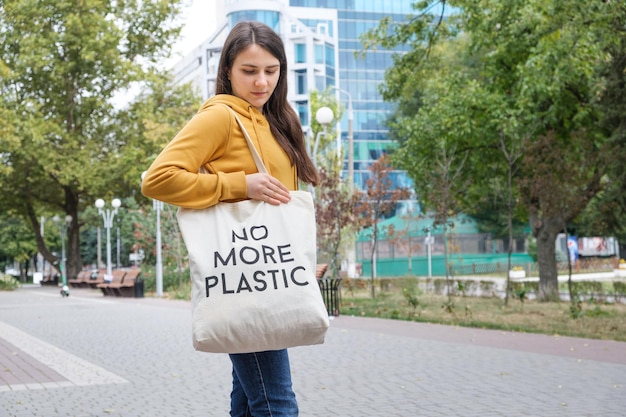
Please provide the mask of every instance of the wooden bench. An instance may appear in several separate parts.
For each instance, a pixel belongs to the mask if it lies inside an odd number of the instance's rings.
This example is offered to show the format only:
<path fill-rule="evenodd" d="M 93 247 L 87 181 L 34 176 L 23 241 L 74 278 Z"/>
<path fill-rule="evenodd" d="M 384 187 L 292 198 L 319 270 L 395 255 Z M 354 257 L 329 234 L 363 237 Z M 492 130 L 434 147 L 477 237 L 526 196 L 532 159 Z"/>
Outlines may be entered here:
<path fill-rule="evenodd" d="M 79 272 L 75 278 L 68 279 L 67 283 L 72 287 L 89 287 L 89 283 L 91 279 L 92 271 L 87 270 L 83 270 Z"/>
<path fill-rule="evenodd" d="M 95 271 L 91 273 L 90 279 L 88 284 L 90 288 L 98 289 L 98 285 L 99 285 L 105 282 L 104 277 L 105 279 L 106 271 L 101 269 L 102 270 Z"/>
<path fill-rule="evenodd" d="M 135 287 L 136 283 L 140 278 L 141 273 L 141 269 L 137 268 L 133 268 L 125 272 L 126 274 L 121 282 L 113 284 L 113 282 L 109 287 L 111 291 L 112 289 L 113 295 L 123 297 L 135 297 Z"/>
<path fill-rule="evenodd" d="M 323 278 L 328 269 L 328 264 L 317 264 L 316 267 L 316 273 L 315 275 L 317 280 L 319 280 Z"/>
<path fill-rule="evenodd" d="M 55 273 L 50 273 L 46 274 L 43 278 L 40 283 L 40 285 L 47 285 L 58 286 L 59 280 L 59 276 Z"/>
<path fill-rule="evenodd" d="M 126 270 L 117 269 L 112 271 L 112 278 L 110 282 L 103 282 L 97 285 L 97 288 L 100 289 L 105 296 L 112 296 L 116 295 L 114 290 L 118 285 L 122 283 L 126 274 Z"/>

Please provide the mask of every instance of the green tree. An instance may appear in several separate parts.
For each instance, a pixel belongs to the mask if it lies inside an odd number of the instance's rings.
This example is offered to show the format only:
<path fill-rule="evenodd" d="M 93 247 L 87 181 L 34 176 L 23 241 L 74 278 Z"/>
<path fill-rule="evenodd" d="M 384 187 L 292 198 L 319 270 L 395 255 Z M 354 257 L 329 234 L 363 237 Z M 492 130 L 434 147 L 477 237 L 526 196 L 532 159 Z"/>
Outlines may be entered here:
<path fill-rule="evenodd" d="M 4 260 L 1 264 L 0 274 L 6 267 L 6 261 L 14 261 L 19 264 L 20 278 L 22 281 L 26 281 L 26 275 L 28 263 L 36 252 L 36 243 L 30 231 L 29 225 L 24 223 L 21 218 L 15 216 L 11 216 L 11 213 L 5 213 L 0 219 L 0 230 L 3 230 L 0 234 L 0 260 Z"/>
<path fill-rule="evenodd" d="M 322 168 L 320 172 L 321 180 L 319 184 L 315 201 L 317 232 L 318 256 L 321 261 L 329 263 L 333 274 L 338 278 L 341 265 L 342 256 L 341 247 L 353 239 L 359 219 L 355 214 L 358 198 L 358 194 L 349 189 L 341 180 L 338 169 L 329 172 Z"/>
<path fill-rule="evenodd" d="M 343 157 L 337 153 L 335 122 L 341 119 L 343 112 L 343 108 L 337 100 L 333 89 L 330 88 L 322 92 L 312 91 L 310 95 L 311 101 L 311 130 L 309 134 L 310 141 L 314 141 L 318 138 L 317 154 L 313 155 L 320 172 L 321 181 L 315 192 L 315 204 L 317 228 L 318 256 L 320 260 L 329 264 L 332 272 L 335 276 L 339 275 L 342 260 L 345 254 L 342 249 L 354 242 L 358 225 L 358 220 L 354 210 L 358 197 L 340 177 Z M 333 111 L 334 119 L 326 129 L 326 135 L 323 134 L 323 128 L 314 116 L 320 107 L 328 107 Z M 316 147 L 310 146 L 311 151 Z"/>
<path fill-rule="evenodd" d="M 381 220 L 392 215 L 396 208 L 399 201 L 408 199 L 410 196 L 410 190 L 403 188 L 392 188 L 393 184 L 391 179 L 390 174 L 393 169 L 390 158 L 387 154 L 383 154 L 379 159 L 374 162 L 370 168 L 370 173 L 369 177 L 366 181 L 365 190 L 360 193 L 360 199 L 357 205 L 357 212 L 360 218 L 361 226 L 369 230 L 370 242 L 371 278 L 371 292 L 372 298 L 375 298 L 375 282 L 377 275 L 377 254 L 379 238 L 387 232 L 380 225 Z"/>
<path fill-rule="evenodd" d="M 120 2 L 100 0 L 64 1 L 48 0 L 1 0 L 0 5 L 0 101 L 0 113 L 2 160 L 0 167 L 0 209 L 28 219 L 37 242 L 38 250 L 53 264 L 56 260 L 39 233 L 39 216 L 70 215 L 74 218 L 68 232 L 68 271 L 70 276 L 76 274 L 81 264 L 79 253 L 79 232 L 83 223 L 79 214 L 99 197 L 108 199 L 125 196 L 132 189 L 138 190 L 140 173 L 154 152 L 154 146 L 145 148 L 146 136 L 135 136 L 151 130 L 146 120 L 165 122 L 172 119 L 160 113 L 133 115 L 144 130 L 140 132 L 128 124 L 131 117 L 129 111 L 121 111 L 119 103 L 131 87 L 141 86 L 152 80 L 152 88 L 163 75 L 160 67 L 180 29 L 173 24 L 180 9 L 180 1 L 160 0 Z"/>
<path fill-rule="evenodd" d="M 556 260 L 554 254 L 554 240 L 563 226 L 576 218 L 595 197 L 601 195 L 606 183 L 624 184 L 620 166 L 625 157 L 623 117 L 610 110 L 609 103 L 623 105 L 624 89 L 624 22 L 626 18 L 626 5 L 622 2 L 605 2 L 586 0 L 517 0 L 504 2 L 491 0 L 458 0 L 449 2 L 427 1 L 419 3 L 419 12 L 408 22 L 392 27 L 387 19 L 365 38 L 365 46 L 409 44 L 409 52 L 397 57 L 394 65 L 387 73 L 383 93 L 386 99 L 413 102 L 419 97 L 421 106 L 415 115 L 403 114 L 395 126 L 403 126 L 397 137 L 402 137 L 406 148 L 426 150 L 437 137 L 450 143 L 449 148 L 469 153 L 465 173 L 458 178 L 468 188 L 454 196 L 460 208 L 467 211 L 482 201 L 504 183 L 509 171 L 512 175 L 509 205 L 518 194 L 536 239 L 540 272 L 539 298 L 546 301 L 558 299 Z M 456 12 L 445 19 L 426 13 L 436 3 L 454 6 Z M 411 172 L 418 187 L 430 165 L 415 163 Z M 524 149 L 524 158 L 514 157 L 518 149 Z M 607 90 L 608 85 L 616 87 L 619 93 Z M 430 201 L 423 189 L 419 197 Z M 406 153 L 413 157 L 420 155 L 414 151 Z"/>

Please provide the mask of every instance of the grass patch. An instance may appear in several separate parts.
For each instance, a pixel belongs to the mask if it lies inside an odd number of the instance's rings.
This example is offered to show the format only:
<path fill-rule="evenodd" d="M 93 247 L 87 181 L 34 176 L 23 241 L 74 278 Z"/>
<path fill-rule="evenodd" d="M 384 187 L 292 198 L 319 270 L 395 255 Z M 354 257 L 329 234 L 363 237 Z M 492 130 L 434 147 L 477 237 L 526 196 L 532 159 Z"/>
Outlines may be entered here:
<path fill-rule="evenodd" d="M 544 303 L 524 298 L 513 298 L 509 300 L 508 306 L 504 306 L 504 300 L 497 297 L 483 297 L 463 296 L 459 290 L 450 303 L 447 296 L 423 290 L 416 279 L 392 279 L 377 283 L 375 300 L 371 298 L 371 289 L 366 281 L 360 283 L 353 280 L 346 286 L 341 288 L 341 315 L 348 315 L 394 319 L 503 330 L 621 341 L 626 341 L 626 305 L 619 303 L 610 303 L 593 300 L 578 303 L 576 318 L 571 314 L 569 302 Z"/>

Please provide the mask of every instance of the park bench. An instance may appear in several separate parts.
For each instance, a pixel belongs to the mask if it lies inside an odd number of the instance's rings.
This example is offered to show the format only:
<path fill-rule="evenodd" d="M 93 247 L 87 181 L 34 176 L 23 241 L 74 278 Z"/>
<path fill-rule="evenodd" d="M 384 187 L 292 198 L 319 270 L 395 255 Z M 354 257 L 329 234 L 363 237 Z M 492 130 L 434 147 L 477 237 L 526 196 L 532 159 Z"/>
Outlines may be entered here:
<path fill-rule="evenodd" d="M 317 280 L 319 280 L 323 278 L 325 274 L 328 269 L 328 264 L 317 264 L 316 267 L 316 273 L 315 275 Z"/>
<path fill-rule="evenodd" d="M 98 289 L 98 285 L 103 283 L 105 282 L 104 277 L 105 279 L 106 270 L 101 269 L 96 271 L 95 271 L 91 274 L 88 286 L 95 289 Z"/>
<path fill-rule="evenodd" d="M 112 295 L 123 297 L 132 297 L 136 296 L 135 287 L 137 285 L 137 281 L 140 280 L 141 269 L 137 268 L 133 268 L 128 270 L 123 278 L 123 280 L 117 283 L 110 283 L 109 288 L 113 293 Z"/>
<path fill-rule="evenodd" d="M 96 285 L 98 289 L 100 289 L 105 296 L 116 296 L 114 289 L 123 281 L 127 271 L 121 269 L 117 269 L 112 271 L 111 281 L 107 282 L 106 281 Z"/>
<path fill-rule="evenodd" d="M 67 283 L 72 287 L 89 287 L 90 280 L 91 280 L 92 271 L 88 270 L 83 270 L 79 272 L 75 278 L 68 279 Z"/>
<path fill-rule="evenodd" d="M 40 283 L 40 285 L 47 285 L 58 286 L 59 281 L 59 277 L 56 273 L 50 272 L 44 276 Z"/>

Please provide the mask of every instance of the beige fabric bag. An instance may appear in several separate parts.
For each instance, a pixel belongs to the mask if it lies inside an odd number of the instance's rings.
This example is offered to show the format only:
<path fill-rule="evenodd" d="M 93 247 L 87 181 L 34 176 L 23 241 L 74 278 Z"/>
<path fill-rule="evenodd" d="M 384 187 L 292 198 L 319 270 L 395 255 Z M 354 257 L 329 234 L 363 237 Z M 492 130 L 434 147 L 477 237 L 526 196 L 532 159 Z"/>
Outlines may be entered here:
<path fill-rule="evenodd" d="M 178 209 L 178 221 L 189 256 L 192 285 L 192 336 L 194 348 L 199 351 L 229 353 L 256 352 L 323 343 L 329 324 L 329 319 L 315 275 L 316 267 L 316 228 L 313 202 L 310 192 L 292 190 L 290 203 L 274 206 L 264 202 L 249 200 L 233 203 L 221 203 L 204 210 Z M 260 173 L 267 172 L 242 123 L 231 108 L 232 113 L 243 131 Z"/>

